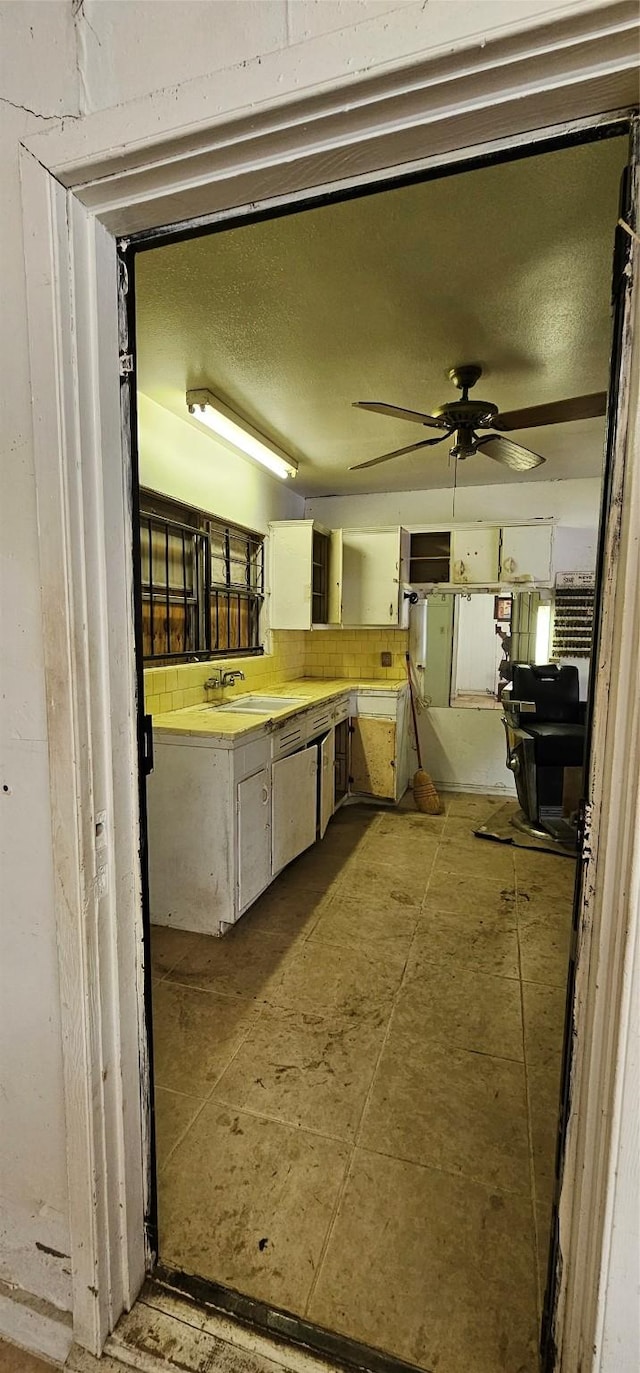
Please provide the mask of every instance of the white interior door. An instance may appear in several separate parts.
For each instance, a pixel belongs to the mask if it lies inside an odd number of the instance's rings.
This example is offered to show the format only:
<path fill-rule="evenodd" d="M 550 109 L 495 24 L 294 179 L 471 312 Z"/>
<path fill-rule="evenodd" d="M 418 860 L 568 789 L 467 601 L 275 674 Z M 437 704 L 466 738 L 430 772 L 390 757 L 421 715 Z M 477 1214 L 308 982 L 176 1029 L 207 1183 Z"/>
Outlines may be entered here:
<path fill-rule="evenodd" d="M 264 769 L 237 785 L 238 837 L 238 913 L 242 914 L 269 884 L 271 876 L 270 779 L 268 769 Z"/>
<path fill-rule="evenodd" d="M 272 873 L 277 873 L 314 842 L 316 838 L 317 806 L 318 747 L 314 744 L 272 764 Z"/>
<path fill-rule="evenodd" d="M 343 530 L 343 579 L 342 600 L 344 625 L 371 626 L 398 624 L 399 613 L 400 529 L 395 528 L 375 530 Z"/>
<path fill-rule="evenodd" d="M 320 792 L 319 815 L 319 837 L 323 838 L 335 809 L 335 731 L 333 727 L 322 741 L 320 747 Z"/>
<path fill-rule="evenodd" d="M 502 532 L 501 561 L 501 579 L 511 581 L 532 581 L 538 583 L 549 583 L 551 579 L 551 557 L 553 528 L 550 524 L 539 526 L 525 526 L 503 527 Z"/>
<path fill-rule="evenodd" d="M 452 582 L 460 584 L 492 584 L 498 582 L 500 532 L 499 528 L 490 528 L 452 530 L 451 538 L 451 566 Z"/>

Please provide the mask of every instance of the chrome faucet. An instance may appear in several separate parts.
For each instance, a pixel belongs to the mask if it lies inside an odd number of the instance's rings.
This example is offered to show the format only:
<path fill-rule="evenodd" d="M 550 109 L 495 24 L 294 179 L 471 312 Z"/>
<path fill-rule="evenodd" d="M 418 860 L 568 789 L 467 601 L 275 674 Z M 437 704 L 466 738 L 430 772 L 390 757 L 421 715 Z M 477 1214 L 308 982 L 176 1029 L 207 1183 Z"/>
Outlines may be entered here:
<path fill-rule="evenodd" d="M 222 689 L 228 686 L 232 686 L 236 680 L 245 680 L 244 673 L 240 670 L 227 670 L 223 672 L 221 668 L 213 669 L 212 676 L 204 682 L 204 690 Z"/>

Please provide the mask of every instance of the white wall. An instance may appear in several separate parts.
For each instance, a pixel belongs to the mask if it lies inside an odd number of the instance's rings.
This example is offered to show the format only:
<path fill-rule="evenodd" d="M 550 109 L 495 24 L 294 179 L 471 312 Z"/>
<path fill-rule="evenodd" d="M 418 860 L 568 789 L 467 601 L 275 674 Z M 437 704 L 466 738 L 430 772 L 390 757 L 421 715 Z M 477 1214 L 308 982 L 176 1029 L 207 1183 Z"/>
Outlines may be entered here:
<path fill-rule="evenodd" d="M 564 481 L 528 483 L 520 482 L 482 487 L 458 487 L 455 497 L 455 522 L 463 524 L 482 520 L 498 525 L 538 518 L 555 518 L 559 523 L 576 528 L 598 530 L 601 482 L 596 477 Z M 305 507 L 307 515 L 332 528 L 402 524 L 411 530 L 453 523 L 453 494 L 450 488 L 377 494 L 321 497 L 308 500 Z"/>
<path fill-rule="evenodd" d="M 198 75 L 217 71 L 215 117 L 250 109 L 258 120 L 261 102 L 287 97 L 432 54 L 482 42 L 490 35 L 543 24 L 555 15 L 602 7 L 599 0 L 477 0 L 473 4 L 438 0 L 375 4 L 375 0 L 314 3 L 309 0 L 187 4 L 177 0 L 86 0 L 78 7 L 65 0 L 0 4 L 1 98 L 0 159 L 3 307 L 0 317 L 2 498 L 2 774 L 3 840 L 0 1016 L 2 1129 L 0 1277 L 38 1296 L 69 1307 L 68 1234 L 59 1000 L 53 903 L 45 699 L 41 638 L 38 554 L 18 152 L 19 140 L 55 122 L 77 120 L 80 112 L 131 101 L 127 123 L 134 140 L 152 108 L 158 134 L 172 127 L 170 114 L 160 115 L 155 93 Z M 396 503 L 383 500 L 365 521 L 397 523 Z M 507 497 L 500 518 L 511 514 Z M 542 500 L 542 484 L 531 499 Z M 490 489 L 493 514 L 497 489 Z M 424 518 L 414 506 L 413 522 Z"/>
<path fill-rule="evenodd" d="M 501 712 L 497 710 L 464 707 L 460 708 L 432 708 L 420 713 L 418 722 L 423 765 L 430 774 L 438 787 L 447 790 L 470 791 L 509 796 L 515 795 L 513 776 L 506 766 L 506 747 Z"/>
<path fill-rule="evenodd" d="M 245 459 L 187 420 L 182 420 L 146 395 L 138 393 L 138 423 L 139 469 L 141 485 L 188 503 L 261 533 L 266 533 L 269 520 L 303 518 L 305 500 L 295 492 L 295 479 L 283 481 L 271 475 L 249 459 Z"/>

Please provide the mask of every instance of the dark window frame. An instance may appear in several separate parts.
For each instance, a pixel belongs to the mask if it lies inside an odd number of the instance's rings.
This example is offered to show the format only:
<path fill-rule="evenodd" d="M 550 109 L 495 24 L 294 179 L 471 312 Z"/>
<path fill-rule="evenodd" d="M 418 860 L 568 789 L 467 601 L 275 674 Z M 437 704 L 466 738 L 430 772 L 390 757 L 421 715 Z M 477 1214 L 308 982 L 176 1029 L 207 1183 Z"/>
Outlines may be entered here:
<path fill-rule="evenodd" d="M 140 517 L 142 560 L 141 580 L 145 666 L 263 655 L 265 649 L 261 641 L 261 612 L 264 600 L 264 537 L 259 533 L 219 519 L 214 514 L 164 496 L 143 487 L 140 492 Z M 163 605 L 164 615 L 157 626 L 156 605 Z M 159 561 L 164 569 L 160 579 L 155 571 Z"/>

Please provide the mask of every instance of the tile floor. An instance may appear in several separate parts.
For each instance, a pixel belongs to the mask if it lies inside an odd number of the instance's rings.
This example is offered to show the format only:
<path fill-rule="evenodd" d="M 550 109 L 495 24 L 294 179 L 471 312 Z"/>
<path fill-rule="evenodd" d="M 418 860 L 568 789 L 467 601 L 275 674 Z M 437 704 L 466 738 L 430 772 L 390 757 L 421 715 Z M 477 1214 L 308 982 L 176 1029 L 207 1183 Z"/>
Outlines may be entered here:
<path fill-rule="evenodd" d="M 0 1339 L 0 1373 L 52 1373 L 52 1369 L 60 1366 L 47 1361 L 7 1341 Z"/>
<path fill-rule="evenodd" d="M 527 1373 L 536 1369 L 539 1314 L 548 1239 L 574 867 L 570 859 L 475 839 L 473 831 L 502 800 L 460 794 L 447 798 L 444 818 L 425 817 L 407 805 L 394 813 L 358 806 L 341 810 L 324 840 L 293 864 L 223 940 L 158 928 L 153 931 L 155 1060 L 158 1121 L 160 1252 L 164 1261 L 297 1313 L 437 1373 Z"/>

